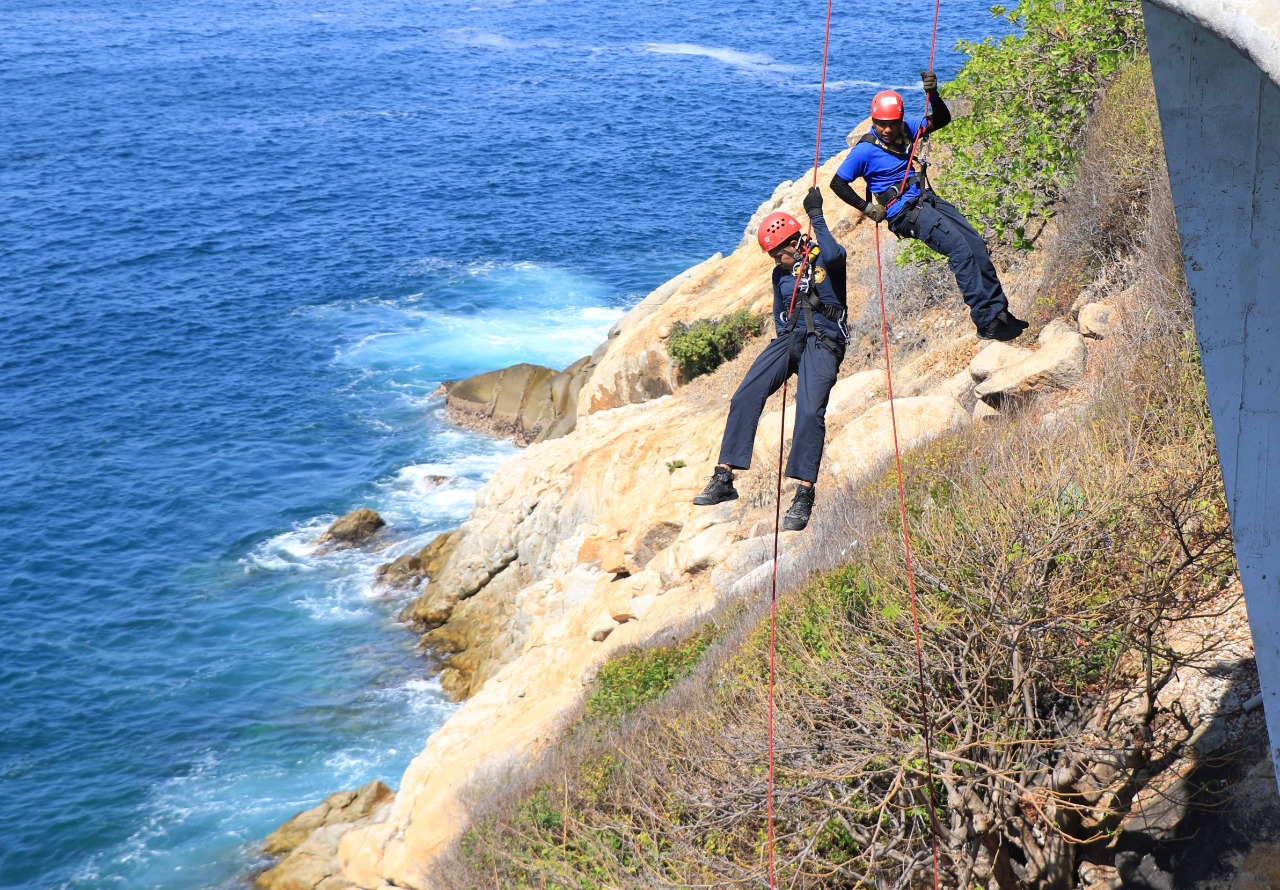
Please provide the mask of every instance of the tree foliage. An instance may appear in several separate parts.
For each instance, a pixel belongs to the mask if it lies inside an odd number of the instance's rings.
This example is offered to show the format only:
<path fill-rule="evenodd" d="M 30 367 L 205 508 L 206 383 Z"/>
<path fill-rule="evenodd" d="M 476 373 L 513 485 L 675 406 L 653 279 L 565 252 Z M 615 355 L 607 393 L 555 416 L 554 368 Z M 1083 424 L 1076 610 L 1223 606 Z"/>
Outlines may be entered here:
<path fill-rule="evenodd" d="M 1085 122 L 1102 86 L 1125 63 L 1138 57 L 1144 49 L 1141 10 L 1137 0 L 1023 0 L 1011 9 L 994 5 L 992 13 L 1008 22 L 1016 32 L 1002 38 L 959 44 L 969 57 L 955 81 L 945 88 L 945 96 L 962 111 L 935 139 L 952 151 L 939 183 L 947 198 L 961 208 L 976 228 L 1020 248 L 1029 248 L 1038 223 L 1048 219 L 1068 187 L 1082 146 Z"/>

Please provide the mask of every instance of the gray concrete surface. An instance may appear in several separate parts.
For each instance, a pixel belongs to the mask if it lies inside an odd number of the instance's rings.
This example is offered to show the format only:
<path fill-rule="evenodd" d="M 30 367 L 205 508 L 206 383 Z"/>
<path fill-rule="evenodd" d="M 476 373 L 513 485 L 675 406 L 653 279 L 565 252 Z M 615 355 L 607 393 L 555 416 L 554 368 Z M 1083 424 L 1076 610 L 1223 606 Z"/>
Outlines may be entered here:
<path fill-rule="evenodd" d="M 1144 0 L 1144 13 L 1169 171 L 1217 440 L 1261 682 L 1273 760 L 1280 775 L 1280 245 L 1274 236 L 1280 231 L 1280 9 L 1280 0 Z"/>

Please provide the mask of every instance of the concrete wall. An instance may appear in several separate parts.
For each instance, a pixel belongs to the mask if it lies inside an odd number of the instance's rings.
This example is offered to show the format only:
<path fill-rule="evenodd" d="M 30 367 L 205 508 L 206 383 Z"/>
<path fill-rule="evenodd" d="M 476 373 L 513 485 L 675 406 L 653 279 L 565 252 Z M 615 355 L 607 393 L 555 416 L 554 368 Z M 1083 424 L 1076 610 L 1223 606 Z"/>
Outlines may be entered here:
<path fill-rule="evenodd" d="M 1212 413 L 1263 692 L 1273 758 L 1280 776 L 1280 241 L 1280 60 L 1280 0 L 1144 0 L 1144 13 L 1167 158 Z"/>

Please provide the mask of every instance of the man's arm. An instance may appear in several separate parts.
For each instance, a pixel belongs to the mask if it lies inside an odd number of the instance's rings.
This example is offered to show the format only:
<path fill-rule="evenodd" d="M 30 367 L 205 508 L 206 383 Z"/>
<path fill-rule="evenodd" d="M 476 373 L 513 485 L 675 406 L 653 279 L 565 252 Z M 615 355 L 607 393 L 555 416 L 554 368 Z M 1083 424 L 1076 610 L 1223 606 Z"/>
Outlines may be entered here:
<path fill-rule="evenodd" d="M 921 72 L 922 82 L 928 99 L 930 112 L 926 120 L 926 134 L 930 134 L 943 128 L 952 121 L 952 116 L 946 104 L 938 92 L 936 75 L 931 71 Z"/>
<path fill-rule="evenodd" d="M 808 215 L 824 261 L 830 264 L 844 261 L 846 252 L 833 235 L 825 221 L 822 210 L 822 199 L 820 190 L 815 186 L 810 189 L 803 202 L 804 209 Z"/>
<path fill-rule="evenodd" d="M 853 206 L 861 212 L 866 213 L 867 202 L 856 193 L 849 180 L 843 179 L 837 172 L 833 177 L 830 183 L 831 191 L 844 202 Z"/>

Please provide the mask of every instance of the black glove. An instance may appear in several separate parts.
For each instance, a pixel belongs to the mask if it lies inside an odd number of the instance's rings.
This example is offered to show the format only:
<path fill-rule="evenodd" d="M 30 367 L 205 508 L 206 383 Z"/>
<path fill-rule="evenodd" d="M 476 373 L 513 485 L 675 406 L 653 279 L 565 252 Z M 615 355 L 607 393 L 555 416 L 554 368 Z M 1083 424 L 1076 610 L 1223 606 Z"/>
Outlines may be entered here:
<path fill-rule="evenodd" d="M 884 207 L 874 201 L 867 202 L 866 208 L 862 211 L 864 215 L 872 219 L 877 223 L 885 221 L 886 213 Z"/>
<path fill-rule="evenodd" d="M 803 201 L 803 206 L 806 213 L 810 216 L 818 215 L 822 212 L 823 202 L 820 189 L 816 186 L 809 189 Z"/>
<path fill-rule="evenodd" d="M 921 71 L 922 85 L 925 92 L 930 93 L 937 91 L 938 81 L 935 72 L 931 71 Z"/>

